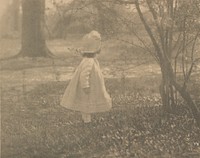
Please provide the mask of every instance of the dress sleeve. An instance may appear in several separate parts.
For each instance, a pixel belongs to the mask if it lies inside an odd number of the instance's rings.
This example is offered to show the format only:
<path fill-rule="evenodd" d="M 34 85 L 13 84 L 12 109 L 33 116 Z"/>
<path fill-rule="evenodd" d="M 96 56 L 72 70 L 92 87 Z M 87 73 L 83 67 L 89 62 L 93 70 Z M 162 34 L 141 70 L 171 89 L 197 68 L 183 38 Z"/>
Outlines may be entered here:
<path fill-rule="evenodd" d="M 93 59 L 89 59 L 85 61 L 85 64 L 83 64 L 82 71 L 80 75 L 80 79 L 81 87 L 84 88 L 89 88 L 90 86 L 90 76 L 93 65 Z"/>

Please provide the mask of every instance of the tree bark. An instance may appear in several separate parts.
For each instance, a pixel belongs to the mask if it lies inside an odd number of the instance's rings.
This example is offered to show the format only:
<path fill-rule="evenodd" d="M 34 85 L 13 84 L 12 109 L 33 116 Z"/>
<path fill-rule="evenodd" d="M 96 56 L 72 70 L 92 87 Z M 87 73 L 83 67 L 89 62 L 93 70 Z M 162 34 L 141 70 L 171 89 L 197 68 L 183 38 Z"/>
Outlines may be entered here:
<path fill-rule="evenodd" d="M 196 105 L 194 101 L 192 99 L 189 93 L 184 86 L 182 86 L 176 81 L 175 76 L 173 70 L 173 69 L 169 63 L 166 63 L 166 66 L 168 70 L 170 78 L 170 81 L 171 83 L 175 88 L 187 104 L 189 106 L 195 120 L 196 120 L 198 127 L 200 127 L 200 113 L 199 109 Z"/>
<path fill-rule="evenodd" d="M 19 54 L 19 56 L 21 56 L 26 57 L 24 56 L 31 57 L 44 57 L 53 56 L 47 47 L 45 37 L 44 30 L 44 26 L 45 6 L 45 0 L 22 0 L 22 31 L 21 50 Z"/>

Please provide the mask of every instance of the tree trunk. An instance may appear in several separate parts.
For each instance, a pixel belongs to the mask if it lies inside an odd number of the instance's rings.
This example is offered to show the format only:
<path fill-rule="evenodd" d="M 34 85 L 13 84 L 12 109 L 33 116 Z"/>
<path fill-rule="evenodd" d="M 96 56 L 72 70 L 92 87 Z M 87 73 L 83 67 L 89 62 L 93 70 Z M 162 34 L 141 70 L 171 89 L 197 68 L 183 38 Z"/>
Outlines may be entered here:
<path fill-rule="evenodd" d="M 196 105 L 194 101 L 192 99 L 190 95 L 186 89 L 182 86 L 181 86 L 176 82 L 173 72 L 172 68 L 169 65 L 168 69 L 169 67 L 170 75 L 171 83 L 179 93 L 184 100 L 185 100 L 187 104 L 190 108 L 193 115 L 197 123 L 198 127 L 200 127 L 200 113 L 199 109 Z"/>
<path fill-rule="evenodd" d="M 161 67 L 162 77 L 162 83 L 160 89 L 162 100 L 165 107 L 169 106 L 169 103 L 173 103 L 168 99 L 173 96 L 172 101 L 174 101 L 174 93 L 173 95 L 174 90 L 177 91 L 186 102 L 188 106 L 189 106 L 194 117 L 196 121 L 198 126 L 200 127 L 200 112 L 194 101 L 192 99 L 190 95 L 187 90 L 178 83 L 175 78 L 175 74 L 171 65 L 169 56 L 166 55 L 166 52 L 163 52 L 153 33 L 151 28 L 146 21 L 142 12 L 141 11 L 139 4 L 139 0 L 136 0 L 135 3 L 136 8 L 140 18 L 151 40 L 155 49 L 155 55 L 158 57 L 160 66 Z"/>
<path fill-rule="evenodd" d="M 187 90 L 176 81 L 174 71 L 173 73 L 173 69 L 169 62 L 169 61 L 166 60 L 164 63 L 165 63 L 164 67 L 166 68 L 165 70 L 167 71 L 170 81 L 170 83 L 181 96 L 184 100 L 188 106 L 189 106 L 195 120 L 196 120 L 198 127 L 200 127 L 200 113 L 199 109 L 196 105 L 194 101 L 192 99 L 190 95 Z"/>
<path fill-rule="evenodd" d="M 165 81 L 161 85 L 161 90 L 160 90 L 163 104 L 164 108 L 164 111 L 171 111 L 175 108 L 172 107 L 175 106 L 174 99 L 174 89 L 177 91 L 184 100 L 189 107 L 196 121 L 198 126 L 200 127 L 200 113 L 199 109 L 194 102 L 191 97 L 187 90 L 176 81 L 174 71 L 173 73 L 173 69 L 170 64 L 166 59 L 161 66 L 162 77 L 163 76 L 165 76 L 161 79 Z M 173 87 L 173 91 L 172 89 Z"/>
<path fill-rule="evenodd" d="M 161 97 L 162 98 L 162 102 L 164 110 L 164 111 L 171 112 L 174 110 L 175 106 L 175 100 L 174 95 L 175 97 L 175 92 L 173 84 L 171 82 L 170 74 L 167 69 L 168 68 L 165 67 L 161 68 L 161 70 L 162 78 L 161 83 L 159 88 Z"/>
<path fill-rule="evenodd" d="M 53 56 L 50 52 L 46 45 L 46 43 L 44 31 L 44 25 L 45 5 L 45 0 L 22 0 L 22 35 L 21 46 L 22 44 L 21 50 L 19 54 L 19 56 L 21 56 L 26 57 L 24 56 L 31 57 L 42 57 Z"/>

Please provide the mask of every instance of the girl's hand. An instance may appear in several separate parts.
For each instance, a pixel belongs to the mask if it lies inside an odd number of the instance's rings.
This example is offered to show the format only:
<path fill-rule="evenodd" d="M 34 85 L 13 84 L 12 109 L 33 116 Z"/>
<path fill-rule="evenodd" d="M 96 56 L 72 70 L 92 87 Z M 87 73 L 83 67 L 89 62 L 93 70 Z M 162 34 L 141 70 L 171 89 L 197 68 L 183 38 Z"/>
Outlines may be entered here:
<path fill-rule="evenodd" d="M 88 86 L 87 88 L 83 88 L 84 92 L 87 94 L 89 94 L 90 90 L 90 88 Z"/>

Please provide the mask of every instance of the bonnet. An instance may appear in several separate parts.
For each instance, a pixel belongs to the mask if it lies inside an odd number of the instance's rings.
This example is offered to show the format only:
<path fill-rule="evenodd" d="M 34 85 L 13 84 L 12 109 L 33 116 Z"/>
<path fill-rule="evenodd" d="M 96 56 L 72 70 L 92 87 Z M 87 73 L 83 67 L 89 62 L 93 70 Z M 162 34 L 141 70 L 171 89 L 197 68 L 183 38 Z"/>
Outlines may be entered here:
<path fill-rule="evenodd" d="M 83 38 L 81 40 L 81 53 L 99 53 L 101 48 L 101 37 L 100 33 L 94 30 L 89 33 L 83 36 Z"/>

